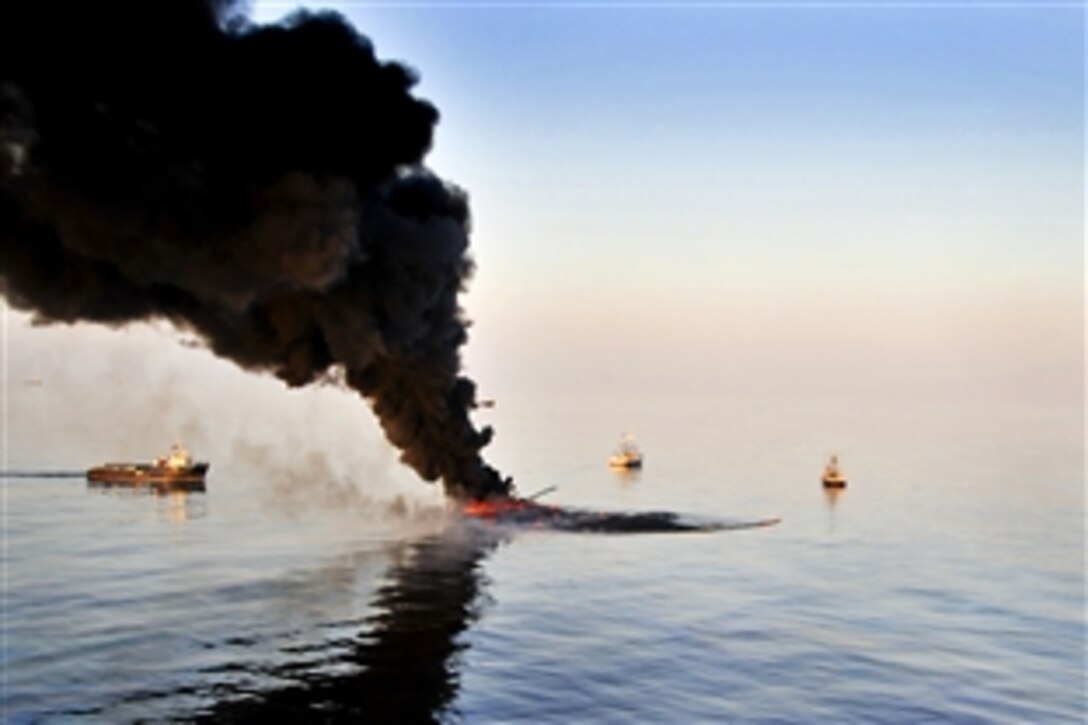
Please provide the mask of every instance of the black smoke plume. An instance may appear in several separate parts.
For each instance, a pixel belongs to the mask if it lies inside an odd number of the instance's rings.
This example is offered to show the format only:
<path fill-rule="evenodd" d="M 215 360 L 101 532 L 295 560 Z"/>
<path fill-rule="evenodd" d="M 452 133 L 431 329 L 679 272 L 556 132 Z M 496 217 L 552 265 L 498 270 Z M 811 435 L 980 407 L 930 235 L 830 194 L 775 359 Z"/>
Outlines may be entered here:
<path fill-rule="evenodd" d="M 112 0 L 66 4 L 21 2 L 6 5 L 0 16 L 0 289 L 13 307 L 33 311 L 37 323 L 95 322 L 113 326 L 159 317 L 200 336 L 211 350 L 247 369 L 272 372 L 293 387 L 335 376 L 370 401 L 388 438 L 426 481 L 441 480 L 450 496 L 465 498 L 508 492 L 512 485 L 480 458 L 492 431 L 476 429 L 468 417 L 475 402 L 475 385 L 458 373 L 467 324 L 456 300 L 474 268 L 467 254 L 469 213 L 465 194 L 422 167 L 439 114 L 432 105 L 411 95 L 414 74 L 402 65 L 379 61 L 369 41 L 337 14 L 298 12 L 276 25 L 254 26 L 227 0 Z"/>

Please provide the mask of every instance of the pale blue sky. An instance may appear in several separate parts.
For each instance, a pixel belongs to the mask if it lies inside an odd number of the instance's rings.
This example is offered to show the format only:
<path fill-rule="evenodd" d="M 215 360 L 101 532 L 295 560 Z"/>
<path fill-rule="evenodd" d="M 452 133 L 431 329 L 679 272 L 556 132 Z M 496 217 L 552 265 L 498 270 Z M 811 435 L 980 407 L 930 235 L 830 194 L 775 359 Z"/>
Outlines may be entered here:
<path fill-rule="evenodd" d="M 372 39 L 381 58 L 402 60 L 420 72 L 419 94 L 435 102 L 443 115 L 429 164 L 472 194 L 479 272 L 465 303 L 478 326 L 466 354 L 480 377 L 502 387 L 553 377 L 558 384 L 714 384 L 713 368 L 752 384 L 843 392 L 864 381 L 869 388 L 930 387 L 928 377 L 1069 398 L 1083 370 L 1084 10 L 1073 3 L 752 4 L 456 3 L 332 3 Z M 257 18 L 277 18 L 292 4 L 256 3 Z M 835 364 L 798 364 L 823 347 Z"/>

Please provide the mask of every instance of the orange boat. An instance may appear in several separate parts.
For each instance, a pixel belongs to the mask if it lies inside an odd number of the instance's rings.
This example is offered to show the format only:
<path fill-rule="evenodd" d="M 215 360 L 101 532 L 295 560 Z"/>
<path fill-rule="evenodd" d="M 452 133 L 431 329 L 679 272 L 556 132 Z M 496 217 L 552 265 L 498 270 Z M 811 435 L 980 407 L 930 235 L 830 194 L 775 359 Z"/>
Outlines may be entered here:
<path fill-rule="evenodd" d="M 632 436 L 625 433 L 621 438 L 619 446 L 614 454 L 609 458 L 609 466 L 614 469 L 626 470 L 637 469 L 641 469 L 643 462 L 643 456 Z"/>
<path fill-rule="evenodd" d="M 836 454 L 832 454 L 829 461 L 826 465 L 822 477 L 822 482 L 825 488 L 844 488 L 847 483 L 846 477 L 839 465 L 838 459 Z"/>
<path fill-rule="evenodd" d="M 209 466 L 207 462 L 195 462 L 187 450 L 179 443 L 174 443 L 168 456 L 157 458 L 149 463 L 106 463 L 87 469 L 86 477 L 89 482 L 100 483 L 152 485 L 203 486 Z"/>

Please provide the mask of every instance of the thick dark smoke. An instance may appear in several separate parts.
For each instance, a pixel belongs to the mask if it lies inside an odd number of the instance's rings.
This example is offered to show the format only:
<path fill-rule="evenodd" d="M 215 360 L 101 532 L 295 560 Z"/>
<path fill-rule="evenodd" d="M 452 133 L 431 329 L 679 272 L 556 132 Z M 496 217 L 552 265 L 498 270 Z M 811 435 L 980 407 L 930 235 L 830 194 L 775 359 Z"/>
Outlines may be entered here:
<path fill-rule="evenodd" d="M 66 5 L 26 2 L 6 6 L 0 15 L 0 291 L 15 308 L 31 310 L 39 323 L 93 322 L 114 325 L 160 317 L 201 336 L 211 350 L 247 369 L 270 371 L 294 387 L 338 375 L 371 403 L 389 440 L 403 451 L 403 459 L 429 482 L 441 479 L 449 495 L 461 498 L 508 492 L 510 484 L 480 458 L 492 431 L 476 429 L 468 417 L 475 402 L 474 384 L 458 374 L 467 324 L 456 300 L 473 269 L 467 254 L 469 213 L 465 194 L 422 167 L 438 117 L 434 107 L 410 94 L 416 78 L 406 67 L 378 61 L 370 43 L 336 14 L 299 12 L 277 26 L 254 26 L 224 0 L 110 0 Z"/>

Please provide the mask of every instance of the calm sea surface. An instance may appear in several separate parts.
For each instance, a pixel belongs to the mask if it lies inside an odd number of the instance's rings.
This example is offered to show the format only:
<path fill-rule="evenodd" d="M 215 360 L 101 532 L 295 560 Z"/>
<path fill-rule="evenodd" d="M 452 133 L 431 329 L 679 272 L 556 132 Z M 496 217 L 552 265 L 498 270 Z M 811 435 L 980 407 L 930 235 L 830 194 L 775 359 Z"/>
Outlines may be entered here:
<path fill-rule="evenodd" d="M 206 493 L 160 494 L 90 487 L 81 477 L 8 477 L 3 480 L 3 719 L 8 722 L 251 721 L 303 720 L 517 722 L 944 722 L 1081 723 L 1085 718 L 1083 431 L 1079 411 L 1028 411 L 992 406 L 886 406 L 869 400 L 832 405 L 669 399 L 630 410 L 601 399 L 521 401 L 512 397 L 481 413 L 499 432 L 490 452 L 497 465 L 515 475 L 523 495 L 554 484 L 551 503 L 616 510 L 671 510 L 730 520 L 781 515 L 777 527 L 715 533 L 619 535 L 497 530 L 451 521 L 435 504 L 385 502 L 308 509 L 293 515 L 265 506 L 264 476 L 241 461 L 213 460 Z M 623 477 L 604 464 L 622 431 L 631 429 L 647 454 L 644 471 Z M 831 496 L 818 483 L 829 453 L 837 451 L 851 483 Z"/>

